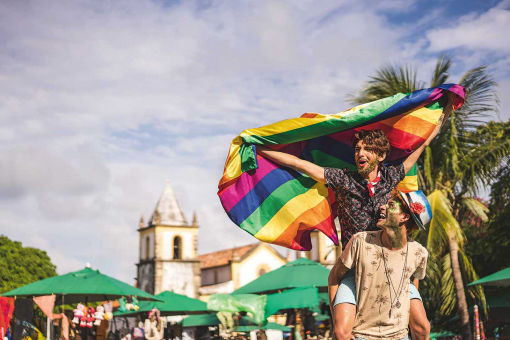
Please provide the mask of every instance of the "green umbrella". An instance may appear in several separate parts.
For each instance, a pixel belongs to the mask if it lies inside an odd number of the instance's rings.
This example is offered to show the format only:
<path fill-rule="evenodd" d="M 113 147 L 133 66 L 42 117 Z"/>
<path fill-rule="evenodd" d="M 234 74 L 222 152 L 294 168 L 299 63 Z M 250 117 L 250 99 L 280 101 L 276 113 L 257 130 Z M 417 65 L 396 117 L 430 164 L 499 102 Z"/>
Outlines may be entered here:
<path fill-rule="evenodd" d="M 272 294 L 267 296 L 267 300 L 265 308 L 265 314 L 266 318 L 278 312 L 279 310 L 295 308 L 306 308 L 318 306 L 320 302 L 319 298 L 318 289 L 315 287 L 308 287 L 304 288 L 297 288 L 278 293 Z"/>
<path fill-rule="evenodd" d="M 319 296 L 320 302 L 324 302 L 325 304 L 329 306 L 329 296 L 327 292 L 322 292 L 318 294 L 320 295 Z"/>
<path fill-rule="evenodd" d="M 431 332 L 429 336 L 430 336 L 430 339 L 435 339 L 443 337 L 451 337 L 455 335 L 455 334 L 449 331 L 442 331 L 440 332 Z"/>
<path fill-rule="evenodd" d="M 137 288 L 87 267 L 81 270 L 37 281 L 21 287 L 2 294 L 2 296 L 19 297 L 29 297 L 49 295 L 55 294 L 63 299 L 67 303 L 86 302 L 117 299 L 124 296 L 134 296 L 141 300 L 159 300 L 152 295 Z"/>
<path fill-rule="evenodd" d="M 115 312 L 113 316 L 124 316 L 148 312 L 155 308 L 159 310 L 162 316 L 175 315 L 184 315 L 208 313 L 207 304 L 203 301 L 168 291 L 165 291 L 155 296 L 163 302 L 153 301 L 144 301 L 139 303 L 139 308 L 137 311 Z"/>
<path fill-rule="evenodd" d="M 276 330 L 287 331 L 287 332 L 291 330 L 289 327 L 272 322 L 268 322 L 268 323 L 264 325 L 261 329 L 266 330 Z M 258 326 L 254 325 L 243 325 L 235 327 L 235 332 L 242 332 L 246 333 L 250 332 L 254 330 L 259 330 Z"/>
<path fill-rule="evenodd" d="M 506 287 L 510 286 L 510 267 L 504 269 L 475 281 L 468 284 L 468 286 L 480 284 L 487 286 L 491 286 Z"/>
<path fill-rule="evenodd" d="M 492 309 L 495 308 L 510 308 L 510 292 L 508 291 L 486 291 L 485 293 L 487 305 Z"/>
<path fill-rule="evenodd" d="M 233 292 L 233 294 L 258 293 L 265 293 L 292 288 L 307 287 L 327 287 L 329 271 L 330 270 L 318 263 L 305 258 L 300 258 L 290 262 L 279 268 L 270 272 L 264 274 L 247 284 Z"/>
<path fill-rule="evenodd" d="M 204 314 L 202 315 L 192 315 L 187 317 L 182 320 L 182 326 L 185 327 L 193 327 L 208 326 L 212 326 L 220 324 L 220 322 L 216 315 L 217 314 Z"/>

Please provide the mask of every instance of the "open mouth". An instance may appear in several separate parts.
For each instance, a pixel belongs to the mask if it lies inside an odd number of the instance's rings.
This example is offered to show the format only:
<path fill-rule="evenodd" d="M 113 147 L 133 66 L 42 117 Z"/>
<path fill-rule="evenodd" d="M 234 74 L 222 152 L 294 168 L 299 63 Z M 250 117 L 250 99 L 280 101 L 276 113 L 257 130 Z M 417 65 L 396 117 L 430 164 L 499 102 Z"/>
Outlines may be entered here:
<path fill-rule="evenodd" d="M 384 220 L 386 218 L 386 214 L 381 212 L 379 218 L 379 220 Z"/>
<path fill-rule="evenodd" d="M 363 167 L 367 164 L 368 164 L 368 161 L 363 159 L 364 160 L 358 160 L 358 166 Z"/>

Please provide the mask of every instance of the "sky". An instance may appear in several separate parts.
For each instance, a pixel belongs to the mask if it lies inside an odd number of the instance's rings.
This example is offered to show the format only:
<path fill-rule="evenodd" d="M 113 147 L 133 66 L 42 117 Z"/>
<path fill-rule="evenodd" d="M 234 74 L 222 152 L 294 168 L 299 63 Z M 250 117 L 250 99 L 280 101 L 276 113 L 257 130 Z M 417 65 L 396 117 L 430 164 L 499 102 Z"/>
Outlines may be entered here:
<path fill-rule="evenodd" d="M 86 263 L 126 282 L 134 282 L 138 257 L 138 223 L 141 215 L 148 221 L 167 180 L 171 183 L 188 221 L 196 211 L 199 224 L 199 254 L 251 243 L 256 240 L 232 223 L 223 211 L 216 194 L 230 142 L 241 131 L 298 116 L 305 112 L 336 113 L 349 108 L 348 95 L 356 93 L 378 68 L 389 63 L 414 65 L 419 71 L 419 78 L 427 83 L 438 56 L 446 52 L 454 61 L 450 82 L 456 82 L 471 68 L 486 64 L 499 86 L 502 113 L 493 120 L 508 120 L 510 116 L 510 45 L 504 36 L 510 34 L 510 1 L 423 1 L 401 0 L 373 1 L 156 1 L 152 0 L 100 1 L 51 1 L 8 0 L 0 2 L 0 233 L 29 246 L 46 250 L 60 274 L 83 268 Z"/>

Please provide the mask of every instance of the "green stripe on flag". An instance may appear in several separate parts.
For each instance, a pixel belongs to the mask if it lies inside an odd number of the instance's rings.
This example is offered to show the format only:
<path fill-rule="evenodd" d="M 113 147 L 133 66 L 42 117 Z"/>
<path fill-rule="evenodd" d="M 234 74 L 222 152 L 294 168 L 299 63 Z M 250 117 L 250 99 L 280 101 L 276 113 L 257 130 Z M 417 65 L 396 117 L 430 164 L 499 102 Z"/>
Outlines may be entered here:
<path fill-rule="evenodd" d="M 296 197 L 307 192 L 310 188 L 314 186 L 317 182 L 311 178 L 306 176 L 301 176 L 283 184 L 272 192 L 259 206 L 255 211 L 240 224 L 240 227 L 245 230 L 254 235 L 268 223 L 273 217 L 287 202 Z"/>
<path fill-rule="evenodd" d="M 406 174 L 406 176 L 416 176 L 417 174 L 417 167 L 416 162 Z"/>
<path fill-rule="evenodd" d="M 340 159 L 330 155 L 320 150 L 311 150 L 310 152 L 313 158 L 314 163 L 323 167 L 342 168 L 346 168 L 351 170 L 355 170 L 357 168 L 353 165 Z"/>

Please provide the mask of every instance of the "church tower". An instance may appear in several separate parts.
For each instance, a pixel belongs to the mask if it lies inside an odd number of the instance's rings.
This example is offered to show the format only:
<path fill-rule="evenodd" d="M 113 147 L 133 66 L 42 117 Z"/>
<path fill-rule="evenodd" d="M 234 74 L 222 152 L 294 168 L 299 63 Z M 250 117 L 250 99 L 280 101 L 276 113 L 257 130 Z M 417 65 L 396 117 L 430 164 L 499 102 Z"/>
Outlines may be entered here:
<path fill-rule="evenodd" d="M 196 298 L 200 284 L 200 266 L 197 254 L 198 238 L 198 221 L 194 213 L 192 223 L 188 224 L 170 185 L 168 181 L 149 221 L 145 224 L 142 216 L 139 227 L 139 258 L 137 274 L 138 287 L 152 294 L 158 294 L 166 290 Z"/>

